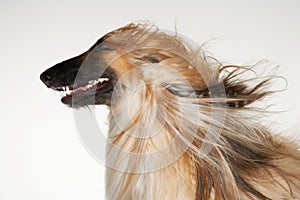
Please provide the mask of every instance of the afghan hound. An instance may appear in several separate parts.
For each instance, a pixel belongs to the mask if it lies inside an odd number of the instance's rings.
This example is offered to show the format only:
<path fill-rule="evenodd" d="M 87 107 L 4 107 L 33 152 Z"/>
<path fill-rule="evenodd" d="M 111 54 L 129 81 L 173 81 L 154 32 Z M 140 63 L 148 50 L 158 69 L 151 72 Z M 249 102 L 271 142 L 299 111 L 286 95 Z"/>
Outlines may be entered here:
<path fill-rule="evenodd" d="M 234 200 L 243 199 L 300 199 L 300 163 L 299 140 L 276 134 L 262 122 L 263 113 L 268 111 L 255 103 L 273 93 L 268 87 L 275 76 L 259 75 L 250 67 L 232 65 L 228 66 L 222 64 L 208 55 L 197 46 L 179 34 L 171 34 L 147 23 L 133 23 L 106 34 L 89 49 L 80 55 L 57 64 L 43 72 L 40 77 L 46 86 L 57 91 L 66 91 L 61 102 L 76 109 L 99 104 L 107 105 L 110 109 L 109 119 L 108 144 L 106 150 L 106 200 L 179 200 L 190 199 L 203 200 L 214 199 L 218 200 L 225 199 Z"/>

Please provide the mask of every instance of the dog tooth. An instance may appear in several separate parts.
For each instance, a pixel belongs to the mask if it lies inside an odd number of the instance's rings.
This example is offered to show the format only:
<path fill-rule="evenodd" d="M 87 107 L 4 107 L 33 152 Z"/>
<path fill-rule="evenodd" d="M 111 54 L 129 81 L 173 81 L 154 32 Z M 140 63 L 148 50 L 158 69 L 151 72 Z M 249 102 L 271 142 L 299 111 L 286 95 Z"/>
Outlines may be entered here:
<path fill-rule="evenodd" d="M 106 78 L 100 78 L 100 80 L 99 78 L 100 82 L 108 81 L 110 79 Z"/>

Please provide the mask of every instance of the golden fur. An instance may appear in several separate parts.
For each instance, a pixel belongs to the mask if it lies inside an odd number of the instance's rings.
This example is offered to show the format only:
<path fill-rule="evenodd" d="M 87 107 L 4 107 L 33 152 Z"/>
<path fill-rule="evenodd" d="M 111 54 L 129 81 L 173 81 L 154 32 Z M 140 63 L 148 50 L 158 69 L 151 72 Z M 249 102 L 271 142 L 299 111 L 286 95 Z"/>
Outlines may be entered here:
<path fill-rule="evenodd" d="M 270 77 L 250 77 L 246 79 L 240 78 L 251 69 L 239 66 L 224 66 L 210 58 L 203 55 L 198 49 L 187 43 L 177 35 L 170 35 L 160 31 L 156 27 L 145 24 L 130 24 L 122 28 L 107 34 L 103 46 L 111 50 L 98 53 L 117 74 L 120 80 L 114 90 L 111 106 L 109 136 L 110 145 L 107 149 L 107 160 L 113 167 L 107 169 L 106 182 L 106 198 L 110 200 L 140 200 L 193 199 L 200 200 L 217 199 L 227 199 L 231 200 L 242 199 L 300 199 L 300 164 L 299 141 L 290 139 L 274 134 L 266 127 L 262 125 L 260 115 L 264 110 L 251 107 L 252 103 L 263 98 L 272 92 L 266 89 L 271 79 Z M 173 162 L 165 166 L 151 170 L 152 166 L 176 156 Z M 151 156 L 152 153 L 161 151 L 172 144 L 167 154 Z M 149 152 L 150 156 L 143 156 Z M 118 171 L 121 167 L 125 171 Z M 144 169 L 147 173 L 141 173 Z"/>

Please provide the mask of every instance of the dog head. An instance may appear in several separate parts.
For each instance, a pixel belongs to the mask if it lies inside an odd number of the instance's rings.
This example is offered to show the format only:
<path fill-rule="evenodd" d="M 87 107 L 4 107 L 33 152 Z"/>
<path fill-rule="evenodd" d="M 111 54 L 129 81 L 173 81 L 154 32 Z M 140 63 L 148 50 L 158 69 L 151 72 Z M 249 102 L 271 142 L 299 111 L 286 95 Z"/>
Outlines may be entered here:
<path fill-rule="evenodd" d="M 196 55 L 188 55 L 190 53 L 177 36 L 171 36 L 165 33 L 161 32 L 156 28 L 140 24 L 131 24 L 111 32 L 107 34 L 96 42 L 90 49 L 80 55 L 57 64 L 41 74 L 40 79 L 44 82 L 46 86 L 57 91 L 65 91 L 66 93 L 60 101 L 72 107 L 79 107 L 96 104 L 103 104 L 110 105 L 113 91 L 116 84 L 121 78 L 135 68 L 149 64 L 158 64 L 168 66 L 179 73 L 194 87 L 200 88 L 204 86 L 204 80 L 195 67 L 187 60 Z M 174 77 L 170 77 L 170 80 L 166 80 L 159 82 L 159 78 L 166 77 L 163 70 L 161 71 L 152 67 L 153 74 L 159 83 L 171 90 L 172 87 L 170 83 Z M 210 73 L 207 77 L 213 77 Z M 177 92 L 175 88 L 173 92 Z"/>
<path fill-rule="evenodd" d="M 103 104 L 111 106 L 112 102 L 112 98 L 117 85 L 122 88 L 129 88 L 134 89 L 130 83 L 134 82 L 143 81 L 145 85 L 153 85 L 157 86 L 173 95 L 188 97 L 195 96 L 205 102 L 224 101 L 216 105 L 225 105 L 229 107 L 242 107 L 266 95 L 265 93 L 260 91 L 265 82 L 259 83 L 252 88 L 241 82 L 234 80 L 237 74 L 240 74 L 240 67 L 232 66 L 235 70 L 222 77 L 221 72 L 227 70 L 228 66 L 224 66 L 212 59 L 213 63 L 208 60 L 210 57 L 203 55 L 199 47 L 177 35 L 164 32 L 153 26 L 146 24 L 131 24 L 108 33 L 100 39 L 90 48 L 85 52 L 80 55 L 57 64 L 41 74 L 40 79 L 44 82 L 46 86 L 57 91 L 65 91 L 65 95 L 60 99 L 63 103 L 76 108 L 90 105 Z M 121 99 L 115 98 L 116 102 Z"/>

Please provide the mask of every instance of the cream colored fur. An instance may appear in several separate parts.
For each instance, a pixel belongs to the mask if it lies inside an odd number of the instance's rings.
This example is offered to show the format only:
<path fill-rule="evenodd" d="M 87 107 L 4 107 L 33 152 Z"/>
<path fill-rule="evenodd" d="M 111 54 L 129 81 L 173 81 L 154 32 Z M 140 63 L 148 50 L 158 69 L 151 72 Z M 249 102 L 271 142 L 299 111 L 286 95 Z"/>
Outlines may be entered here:
<path fill-rule="evenodd" d="M 299 187 L 300 183 L 300 154 L 297 150 L 298 144 L 287 139 L 273 135 L 260 122 L 260 111 L 246 106 L 252 102 L 265 96 L 263 84 L 254 90 L 255 86 L 249 86 L 249 96 L 239 96 L 234 93 L 230 97 L 222 93 L 214 98 L 196 95 L 193 90 L 205 88 L 221 81 L 229 72 L 220 71 L 221 64 L 203 56 L 199 49 L 187 44 L 179 37 L 166 34 L 153 27 L 139 24 L 128 26 L 108 34 L 104 47 L 114 49 L 113 53 L 105 53 L 101 55 L 117 73 L 120 79 L 115 89 L 111 104 L 109 139 L 111 143 L 107 148 L 107 162 L 113 167 L 107 169 L 106 180 L 106 196 L 108 200 L 141 200 L 226 199 L 262 199 L 246 191 L 247 184 L 252 185 L 254 189 L 271 199 L 300 199 Z M 244 155 L 252 155 L 248 152 L 271 151 L 260 154 L 270 157 L 268 159 L 262 158 L 264 163 L 260 165 L 258 160 L 251 157 L 245 158 L 240 149 L 235 148 L 235 143 L 250 149 Z M 229 102 L 243 101 L 245 104 L 231 108 L 223 105 Z M 236 172 L 246 183 L 239 183 Z M 155 154 L 165 148 L 169 148 L 167 152 Z M 276 170 L 268 166 L 267 163 L 276 166 Z M 200 185 L 203 185 L 203 189 L 196 188 Z M 251 96 L 256 93 L 264 95 Z M 236 70 L 237 75 L 241 72 Z"/>

